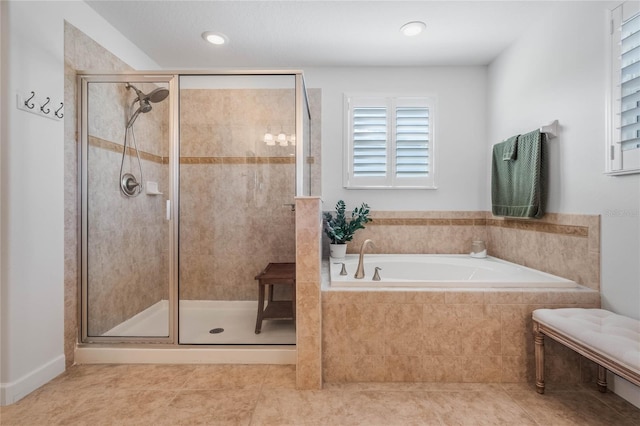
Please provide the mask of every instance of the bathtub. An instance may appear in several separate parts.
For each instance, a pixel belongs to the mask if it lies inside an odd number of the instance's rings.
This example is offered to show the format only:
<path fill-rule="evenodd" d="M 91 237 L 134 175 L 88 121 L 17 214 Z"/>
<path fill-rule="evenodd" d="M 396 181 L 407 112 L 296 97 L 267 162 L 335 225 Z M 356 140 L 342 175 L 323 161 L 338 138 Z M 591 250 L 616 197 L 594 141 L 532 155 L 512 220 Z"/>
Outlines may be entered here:
<path fill-rule="evenodd" d="M 354 278 L 359 256 L 355 254 L 349 254 L 342 260 L 330 259 L 330 287 L 335 288 L 366 287 L 382 288 L 391 287 L 433 287 L 456 288 L 537 288 L 580 287 L 576 282 L 567 279 L 492 257 L 474 258 L 468 255 L 457 255 L 371 254 L 366 254 L 364 262 L 365 276 L 362 280 Z M 375 266 L 380 268 L 380 281 L 372 280 Z M 340 275 L 343 262 L 348 275 Z"/>

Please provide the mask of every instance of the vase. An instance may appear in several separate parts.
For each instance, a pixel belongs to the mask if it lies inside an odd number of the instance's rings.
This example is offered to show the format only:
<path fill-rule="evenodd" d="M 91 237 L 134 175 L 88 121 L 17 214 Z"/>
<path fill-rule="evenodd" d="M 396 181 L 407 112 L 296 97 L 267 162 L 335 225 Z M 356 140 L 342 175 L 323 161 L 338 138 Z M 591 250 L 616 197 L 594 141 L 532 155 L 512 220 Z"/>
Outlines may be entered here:
<path fill-rule="evenodd" d="M 330 257 L 334 259 L 341 259 L 345 258 L 347 245 L 345 244 L 330 244 Z"/>

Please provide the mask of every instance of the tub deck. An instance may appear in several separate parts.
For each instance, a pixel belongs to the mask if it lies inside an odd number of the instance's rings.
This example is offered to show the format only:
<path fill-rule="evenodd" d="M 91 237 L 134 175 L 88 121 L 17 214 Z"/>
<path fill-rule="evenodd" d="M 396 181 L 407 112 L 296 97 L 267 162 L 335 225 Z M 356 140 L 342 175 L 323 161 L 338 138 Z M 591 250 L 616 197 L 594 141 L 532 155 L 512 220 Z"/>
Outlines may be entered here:
<path fill-rule="evenodd" d="M 357 267 L 358 255 L 351 254 L 340 260 L 330 259 L 330 287 L 335 288 L 348 288 L 352 287 L 367 288 L 405 287 L 410 288 L 572 288 L 579 287 L 574 281 L 489 256 L 481 259 L 465 255 L 375 255 L 365 255 L 365 278 L 356 280 L 353 275 Z M 373 281 L 373 272 L 376 267 L 380 268 L 380 281 Z M 340 275 L 343 262 L 348 275 Z"/>

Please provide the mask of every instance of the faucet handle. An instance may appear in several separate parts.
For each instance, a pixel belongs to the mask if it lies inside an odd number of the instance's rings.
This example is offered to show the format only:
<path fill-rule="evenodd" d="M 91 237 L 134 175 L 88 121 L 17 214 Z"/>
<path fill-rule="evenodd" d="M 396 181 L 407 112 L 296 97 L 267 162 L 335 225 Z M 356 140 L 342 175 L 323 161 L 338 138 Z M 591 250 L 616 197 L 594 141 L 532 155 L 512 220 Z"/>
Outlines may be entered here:
<path fill-rule="evenodd" d="M 336 262 L 333 264 L 340 264 L 342 265 L 341 272 L 340 271 L 339 275 L 344 276 L 344 275 L 348 275 L 345 264 L 344 262 Z"/>
<path fill-rule="evenodd" d="M 341 275 L 345 276 L 348 275 L 346 268 L 345 263 L 342 263 L 342 266 L 340 274 Z"/>
<path fill-rule="evenodd" d="M 379 267 L 375 267 L 374 275 L 373 276 L 372 280 L 375 281 L 380 281 L 381 279 L 380 274 L 379 276 L 379 271 L 383 269 Z"/>

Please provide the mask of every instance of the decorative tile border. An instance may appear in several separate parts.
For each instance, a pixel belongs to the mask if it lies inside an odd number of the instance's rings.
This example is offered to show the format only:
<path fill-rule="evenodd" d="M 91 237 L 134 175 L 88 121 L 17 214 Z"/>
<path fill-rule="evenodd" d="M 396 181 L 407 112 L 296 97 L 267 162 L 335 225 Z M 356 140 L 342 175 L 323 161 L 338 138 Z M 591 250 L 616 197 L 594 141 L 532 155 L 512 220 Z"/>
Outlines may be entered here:
<path fill-rule="evenodd" d="M 194 165 L 195 164 L 223 164 L 227 165 L 248 164 L 295 164 L 295 157 L 180 157 L 180 164 Z M 123 145 L 92 136 L 89 136 L 89 142 L 90 146 L 121 154 L 124 146 Z M 160 156 L 143 151 L 139 151 L 141 159 L 154 162 L 160 164 L 169 164 L 169 157 Z M 136 150 L 132 148 L 127 148 L 127 155 L 136 156 Z"/>
<path fill-rule="evenodd" d="M 521 230 L 568 236 L 587 238 L 589 237 L 589 226 L 556 224 L 543 221 L 535 221 L 512 219 L 461 218 L 431 218 L 409 217 L 402 218 L 382 217 L 376 217 L 375 213 L 372 215 L 373 221 L 366 226 L 487 226 Z"/>
<path fill-rule="evenodd" d="M 443 218 L 377 218 L 374 216 L 372 221 L 367 226 L 377 225 L 380 226 L 486 226 L 487 219 L 461 219 L 455 218 L 451 219 Z"/>
<path fill-rule="evenodd" d="M 180 163 L 183 164 L 238 164 L 295 164 L 295 157 L 180 157 Z"/>
<path fill-rule="evenodd" d="M 89 136 L 89 145 L 94 147 L 121 154 L 123 149 L 123 145 L 92 136 Z M 141 159 L 154 162 L 160 164 L 168 164 L 168 157 L 164 157 L 153 154 L 143 151 L 139 151 L 140 157 Z M 136 150 L 132 148 L 128 147 L 127 150 L 127 155 L 134 156 L 136 155 Z"/>
<path fill-rule="evenodd" d="M 538 232 L 587 238 L 589 235 L 589 229 L 587 226 L 567 225 L 563 225 L 544 222 L 532 222 L 519 220 L 515 220 L 503 219 L 505 220 L 487 219 L 487 225 L 490 226 L 501 227 L 505 228 L 522 230 Z"/>

